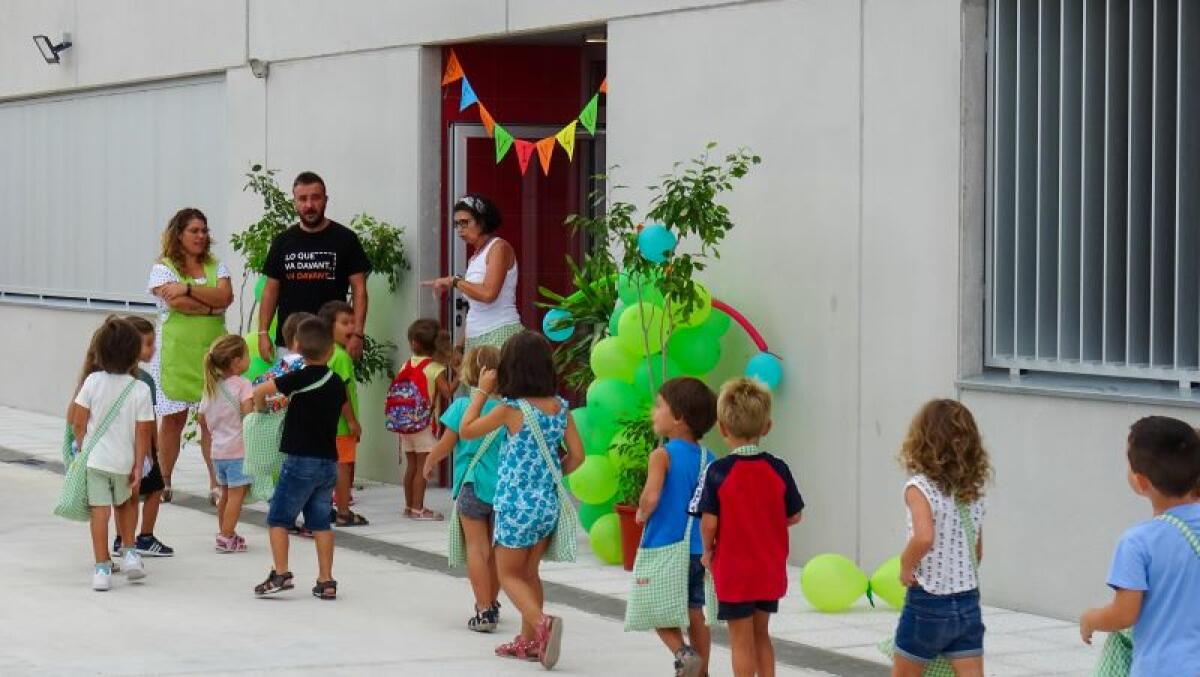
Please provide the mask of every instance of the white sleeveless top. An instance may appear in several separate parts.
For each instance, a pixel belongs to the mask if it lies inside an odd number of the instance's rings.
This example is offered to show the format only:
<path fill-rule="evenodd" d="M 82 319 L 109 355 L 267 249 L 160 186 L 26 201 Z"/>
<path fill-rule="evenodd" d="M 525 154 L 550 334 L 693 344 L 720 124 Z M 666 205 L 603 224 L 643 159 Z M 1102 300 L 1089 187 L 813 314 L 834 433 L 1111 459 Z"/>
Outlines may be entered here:
<path fill-rule="evenodd" d="M 499 293 L 496 299 L 490 303 L 481 302 L 464 295 L 469 305 L 466 321 L 466 337 L 476 338 L 506 325 L 520 324 L 520 317 L 516 305 L 516 292 L 518 277 L 518 267 L 514 260 L 512 267 L 507 271 Z M 500 239 L 494 237 L 469 261 L 464 277 L 467 282 L 474 284 L 482 284 L 486 276 L 488 255 L 492 246 Z"/>
<path fill-rule="evenodd" d="M 918 474 L 909 479 L 904 488 L 914 486 L 924 495 L 931 507 L 934 524 L 934 539 L 931 548 L 916 567 L 915 578 L 924 590 L 932 594 L 943 595 L 969 591 L 978 588 L 978 581 L 972 562 L 970 548 L 975 548 L 974 542 L 968 545 L 954 497 L 943 493 L 926 475 Z M 968 514 L 974 525 L 974 533 L 978 535 L 985 510 L 984 501 L 980 499 L 968 505 Z M 907 532 L 910 538 L 913 532 L 911 511 L 906 509 Z"/>

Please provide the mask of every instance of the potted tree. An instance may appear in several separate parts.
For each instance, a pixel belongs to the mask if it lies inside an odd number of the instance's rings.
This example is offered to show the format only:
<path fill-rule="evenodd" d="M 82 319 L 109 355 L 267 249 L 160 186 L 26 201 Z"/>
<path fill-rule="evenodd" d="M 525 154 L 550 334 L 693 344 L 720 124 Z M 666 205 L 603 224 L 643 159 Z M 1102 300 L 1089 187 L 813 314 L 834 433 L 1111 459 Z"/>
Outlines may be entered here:
<path fill-rule="evenodd" d="M 588 387 L 585 446 L 589 455 L 607 454 L 616 474 L 615 508 L 620 520 L 623 561 L 630 570 L 642 533 L 633 516 L 645 483 L 649 453 L 659 444 L 646 413 L 663 381 L 684 372 L 701 377 L 715 366 L 715 361 L 682 369 L 671 359 L 672 337 L 680 330 L 696 331 L 696 318 L 709 311 L 712 296 L 693 277 L 719 256 L 718 246 L 733 226 L 727 208 L 716 200 L 761 159 L 743 149 L 715 160 L 709 153 L 716 144 L 709 144 L 703 154 L 686 165 L 678 164 L 651 189 L 652 198 L 646 215 L 647 227 L 636 218 L 636 208 L 627 202 L 613 201 L 602 215 L 593 218 L 569 217 L 568 226 L 583 229 L 592 237 L 593 249 L 580 267 L 568 260 L 575 274 L 577 291 L 567 298 L 542 289 L 549 302 L 543 306 L 562 310 L 552 330 L 575 323 L 576 332 L 557 352 L 568 382 L 577 388 Z"/>

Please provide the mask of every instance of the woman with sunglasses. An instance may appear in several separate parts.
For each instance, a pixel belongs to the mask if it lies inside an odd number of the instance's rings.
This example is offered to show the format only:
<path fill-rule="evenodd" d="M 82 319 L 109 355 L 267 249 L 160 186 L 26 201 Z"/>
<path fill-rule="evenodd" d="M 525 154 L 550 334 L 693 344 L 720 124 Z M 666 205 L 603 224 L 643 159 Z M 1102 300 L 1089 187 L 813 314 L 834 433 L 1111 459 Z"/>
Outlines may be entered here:
<path fill-rule="evenodd" d="M 469 260 L 464 275 L 452 275 L 425 282 L 422 286 L 431 287 L 439 297 L 456 288 L 468 302 L 465 326 L 466 350 L 482 345 L 502 346 L 506 340 L 524 330 L 516 304 L 518 268 L 514 251 L 511 245 L 495 234 L 502 222 L 501 215 L 493 202 L 483 196 L 468 194 L 456 201 L 453 210 L 453 224 L 457 234 L 474 253 Z"/>

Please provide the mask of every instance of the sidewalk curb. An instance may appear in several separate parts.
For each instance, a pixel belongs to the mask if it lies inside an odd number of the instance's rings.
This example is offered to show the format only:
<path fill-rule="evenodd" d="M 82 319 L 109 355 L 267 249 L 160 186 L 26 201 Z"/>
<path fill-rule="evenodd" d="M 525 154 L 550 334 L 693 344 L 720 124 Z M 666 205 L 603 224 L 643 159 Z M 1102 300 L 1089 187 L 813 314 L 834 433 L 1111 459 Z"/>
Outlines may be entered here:
<path fill-rule="evenodd" d="M 888 666 L 787 640 L 772 638 L 777 661 L 792 667 L 821 671 L 847 677 L 880 677 L 891 674 Z M 380 557 L 412 567 L 461 579 L 466 577 L 465 570 L 447 569 L 444 556 L 403 545 L 390 543 L 344 531 L 337 531 L 337 547 Z M 624 621 L 625 603 L 616 598 L 560 583 L 544 581 L 546 596 L 559 604 L 617 621 Z M 5 447 L 0 445 L 0 463 L 17 464 L 62 475 L 65 469 L 60 461 L 51 461 Z M 206 497 L 176 490 L 170 504 L 214 515 L 215 510 Z M 266 528 L 266 515 L 257 511 L 243 512 L 242 521 Z M 723 626 L 712 627 L 713 643 L 728 647 L 728 632 Z"/>

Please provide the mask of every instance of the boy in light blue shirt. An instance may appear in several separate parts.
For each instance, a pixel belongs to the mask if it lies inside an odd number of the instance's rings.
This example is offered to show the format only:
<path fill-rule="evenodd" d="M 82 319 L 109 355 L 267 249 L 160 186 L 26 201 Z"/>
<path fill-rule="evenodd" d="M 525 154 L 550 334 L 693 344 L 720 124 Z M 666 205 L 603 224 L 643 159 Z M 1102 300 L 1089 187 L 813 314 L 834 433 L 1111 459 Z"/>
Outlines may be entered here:
<path fill-rule="evenodd" d="M 1093 631 L 1115 632 L 1133 626 L 1133 660 L 1131 676 L 1200 675 L 1200 612 L 1196 609 L 1200 596 L 1200 505 L 1197 501 L 1197 488 L 1200 484 L 1200 439 L 1192 428 L 1184 422 L 1167 417 L 1153 416 L 1141 419 L 1132 426 L 1128 440 L 1129 482 L 1133 490 L 1150 501 L 1155 517 L 1127 529 L 1118 543 L 1107 583 L 1115 592 L 1113 601 L 1105 607 L 1087 610 L 1079 620 L 1082 640 L 1090 644 Z"/>

